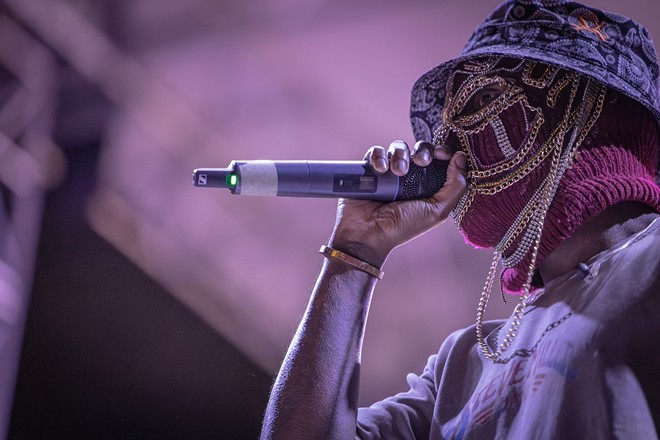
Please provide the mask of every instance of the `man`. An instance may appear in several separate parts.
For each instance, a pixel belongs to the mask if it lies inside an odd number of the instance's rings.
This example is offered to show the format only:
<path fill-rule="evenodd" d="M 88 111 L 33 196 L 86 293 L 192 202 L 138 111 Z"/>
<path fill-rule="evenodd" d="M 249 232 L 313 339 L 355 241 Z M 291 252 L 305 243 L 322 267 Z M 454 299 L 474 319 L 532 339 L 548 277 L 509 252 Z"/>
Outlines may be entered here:
<path fill-rule="evenodd" d="M 338 438 L 476 438 L 656 438 L 660 420 L 660 320 L 660 189 L 657 183 L 660 109 L 657 56 L 647 31 L 633 20 L 567 1 L 508 1 L 497 8 L 473 34 L 461 57 L 440 65 L 423 76 L 414 86 L 411 113 L 417 143 L 411 154 L 403 142 L 394 142 L 388 150 L 373 146 L 365 157 L 377 171 L 406 175 L 411 160 L 424 167 L 434 158 L 449 161 L 447 183 L 429 200 L 388 203 L 340 200 L 333 234 L 322 252 L 327 257 L 307 309 L 274 385 L 261 438 L 303 439 Z M 478 306 L 476 325 L 450 335 L 419 376 L 408 375 L 410 390 L 358 411 L 357 394 L 362 337 L 372 293 L 391 250 L 448 219 L 450 212 L 466 241 L 478 247 L 494 248 L 495 254 Z M 520 297 L 520 302 L 508 321 L 482 321 L 499 262 L 503 265 L 501 288 Z"/>

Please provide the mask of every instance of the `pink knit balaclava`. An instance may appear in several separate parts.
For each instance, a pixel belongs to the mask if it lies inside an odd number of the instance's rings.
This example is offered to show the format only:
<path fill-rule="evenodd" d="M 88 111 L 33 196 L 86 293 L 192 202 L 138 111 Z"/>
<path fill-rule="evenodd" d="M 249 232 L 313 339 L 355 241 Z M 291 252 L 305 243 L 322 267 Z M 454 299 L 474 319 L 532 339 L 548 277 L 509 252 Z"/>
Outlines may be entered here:
<path fill-rule="evenodd" d="M 580 225 L 617 203 L 627 201 L 641 202 L 660 212 L 660 190 L 655 180 L 655 167 L 660 144 L 657 122 L 650 112 L 638 103 L 622 94 L 609 90 L 601 116 L 580 149 L 572 166 L 565 171 L 546 218 L 536 264 L 536 268 L 564 240 L 572 235 Z M 521 292 L 526 276 L 524 268 L 529 262 L 529 256 L 519 265 L 502 271 L 502 286 L 510 293 Z"/>
<path fill-rule="evenodd" d="M 502 273 L 502 287 L 511 293 L 529 291 L 533 271 L 560 242 L 571 235 L 580 224 L 617 202 L 635 200 L 660 209 L 660 192 L 653 179 L 658 140 L 656 123 L 647 111 L 633 101 L 615 93 L 599 83 L 574 72 L 531 61 L 494 57 L 485 57 L 466 62 L 456 68 L 447 85 L 447 103 L 443 111 L 443 124 L 437 132 L 435 142 L 466 151 L 468 158 L 468 191 L 454 211 L 456 224 L 467 242 L 479 248 L 495 248 L 505 269 Z M 622 119 L 621 114 L 643 123 L 645 130 L 641 131 L 638 124 L 633 131 Z"/>

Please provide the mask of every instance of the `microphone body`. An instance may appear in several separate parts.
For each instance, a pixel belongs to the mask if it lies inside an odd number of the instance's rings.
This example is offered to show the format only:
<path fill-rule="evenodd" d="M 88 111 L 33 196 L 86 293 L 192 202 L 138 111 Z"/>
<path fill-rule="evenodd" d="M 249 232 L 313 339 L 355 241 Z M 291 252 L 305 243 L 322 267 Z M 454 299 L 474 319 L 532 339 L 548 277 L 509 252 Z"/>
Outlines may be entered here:
<path fill-rule="evenodd" d="M 193 171 L 193 186 L 201 187 L 228 188 L 232 194 L 241 195 L 334 198 L 346 198 L 389 202 L 393 201 L 429 198 L 439 190 L 446 180 L 448 161 L 433 160 L 429 166 L 421 167 L 411 162 L 409 166 L 409 171 L 404 177 L 398 177 L 389 171 L 383 174 L 377 174 L 366 161 L 281 161 L 255 160 L 253 161 L 232 161 L 228 168 L 198 168 Z"/>

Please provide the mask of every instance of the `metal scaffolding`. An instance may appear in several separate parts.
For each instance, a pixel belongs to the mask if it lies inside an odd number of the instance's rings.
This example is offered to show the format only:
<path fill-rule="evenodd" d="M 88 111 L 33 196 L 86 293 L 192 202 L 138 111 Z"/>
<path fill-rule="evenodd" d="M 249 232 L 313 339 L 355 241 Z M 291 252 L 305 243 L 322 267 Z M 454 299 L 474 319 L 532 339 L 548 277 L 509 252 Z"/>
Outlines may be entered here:
<path fill-rule="evenodd" d="M 54 106 L 55 60 L 51 52 L 14 19 L 12 14 L 0 5 L 0 231 L 0 435 L 3 439 L 7 434 L 26 318 L 28 309 L 43 209 L 45 190 L 49 185 L 50 170 L 54 162 L 51 155 L 56 149 L 50 138 Z"/>

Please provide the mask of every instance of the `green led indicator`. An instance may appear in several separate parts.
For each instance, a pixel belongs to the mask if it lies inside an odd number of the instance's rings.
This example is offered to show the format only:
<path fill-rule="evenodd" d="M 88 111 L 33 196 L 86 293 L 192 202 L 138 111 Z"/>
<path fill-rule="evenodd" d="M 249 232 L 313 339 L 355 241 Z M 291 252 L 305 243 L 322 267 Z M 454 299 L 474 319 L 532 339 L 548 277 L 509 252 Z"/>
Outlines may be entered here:
<path fill-rule="evenodd" d="M 231 174 L 226 177 L 226 184 L 233 187 L 236 186 L 238 182 L 238 178 L 236 174 Z"/>

